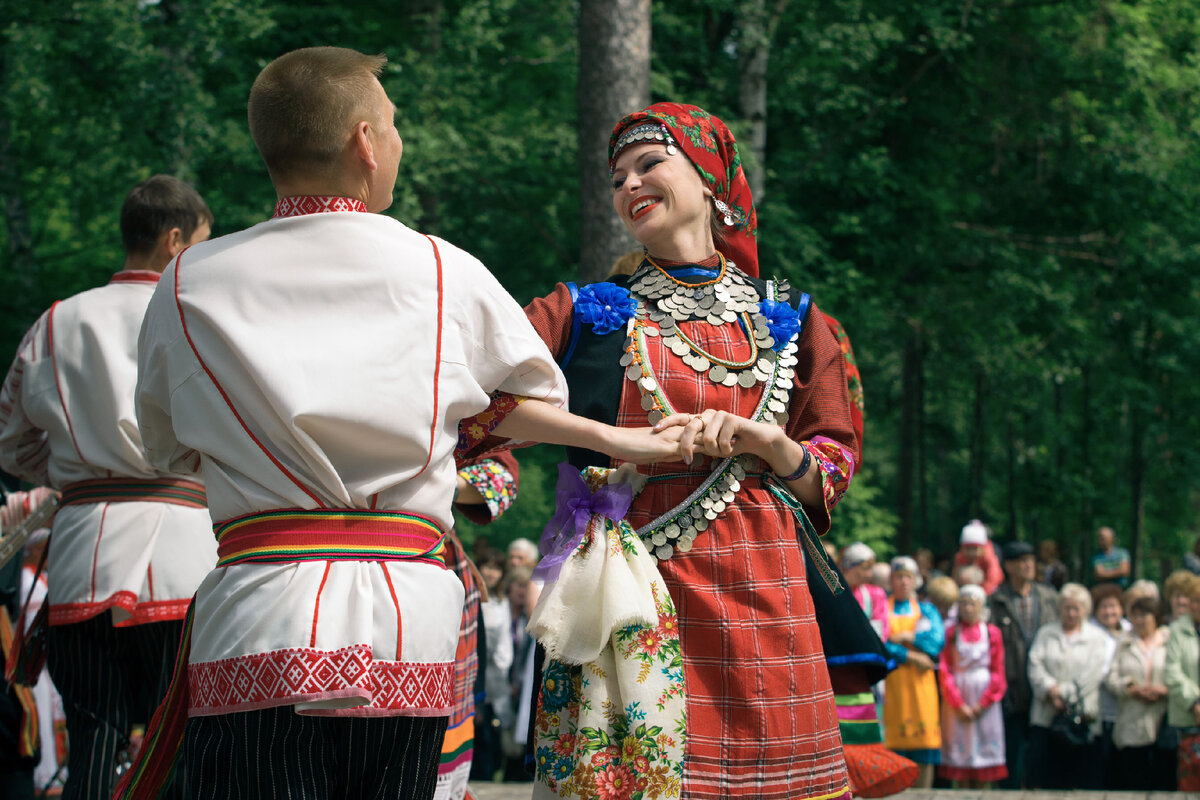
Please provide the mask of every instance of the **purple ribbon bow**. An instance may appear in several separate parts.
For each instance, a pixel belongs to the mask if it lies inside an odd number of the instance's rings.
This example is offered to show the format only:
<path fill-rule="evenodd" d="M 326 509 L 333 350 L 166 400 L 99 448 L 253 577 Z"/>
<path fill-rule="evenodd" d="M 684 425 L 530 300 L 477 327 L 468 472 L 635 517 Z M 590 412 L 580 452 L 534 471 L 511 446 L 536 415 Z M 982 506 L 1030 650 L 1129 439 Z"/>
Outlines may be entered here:
<path fill-rule="evenodd" d="M 556 488 L 556 511 L 546 526 L 539 543 L 543 557 L 534 570 L 534 577 L 548 583 L 556 580 L 562 566 L 580 545 L 592 516 L 598 515 L 614 520 L 623 519 L 633 500 L 633 486 L 627 483 L 607 485 L 592 493 L 579 471 L 564 461 L 558 465 L 559 476 Z"/>

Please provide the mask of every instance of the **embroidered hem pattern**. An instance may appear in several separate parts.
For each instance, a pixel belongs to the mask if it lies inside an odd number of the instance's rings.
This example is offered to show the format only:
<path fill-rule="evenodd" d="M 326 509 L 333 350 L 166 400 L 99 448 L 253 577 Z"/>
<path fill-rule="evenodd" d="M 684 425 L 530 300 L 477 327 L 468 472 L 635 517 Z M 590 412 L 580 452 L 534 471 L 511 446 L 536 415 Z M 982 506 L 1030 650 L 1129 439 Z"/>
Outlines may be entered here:
<path fill-rule="evenodd" d="M 186 615 L 190 598 L 167 600 L 138 602 L 136 594 L 126 591 L 118 591 L 105 600 L 95 602 L 60 604 L 51 604 L 49 612 L 49 625 L 54 626 L 73 624 L 90 619 L 114 608 L 120 608 L 129 613 L 129 618 L 114 623 L 114 627 L 127 627 L 156 622 L 182 620 Z"/>
<path fill-rule="evenodd" d="M 453 701 L 454 664 L 386 661 L 373 659 L 370 645 L 358 644 L 332 651 L 303 648 L 287 649 L 214 661 L 188 664 L 189 716 L 202 716 L 224 714 L 276 706 L 335 699 L 360 700 L 362 705 L 346 708 L 316 709 L 303 712 L 322 716 L 446 716 Z"/>

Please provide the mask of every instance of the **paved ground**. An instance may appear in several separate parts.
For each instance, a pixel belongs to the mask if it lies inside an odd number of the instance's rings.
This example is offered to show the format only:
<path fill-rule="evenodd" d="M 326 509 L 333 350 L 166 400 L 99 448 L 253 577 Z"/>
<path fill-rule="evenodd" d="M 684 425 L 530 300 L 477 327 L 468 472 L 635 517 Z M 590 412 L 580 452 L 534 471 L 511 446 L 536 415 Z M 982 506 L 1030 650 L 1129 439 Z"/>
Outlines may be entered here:
<path fill-rule="evenodd" d="M 1089 792 L 1025 792 L 934 790 L 911 790 L 894 796 L 898 800 L 1052 800 L 1065 797 L 1071 800 L 1200 800 L 1200 793 Z M 531 793 L 531 784 L 472 784 L 471 788 L 479 800 L 529 800 Z"/>

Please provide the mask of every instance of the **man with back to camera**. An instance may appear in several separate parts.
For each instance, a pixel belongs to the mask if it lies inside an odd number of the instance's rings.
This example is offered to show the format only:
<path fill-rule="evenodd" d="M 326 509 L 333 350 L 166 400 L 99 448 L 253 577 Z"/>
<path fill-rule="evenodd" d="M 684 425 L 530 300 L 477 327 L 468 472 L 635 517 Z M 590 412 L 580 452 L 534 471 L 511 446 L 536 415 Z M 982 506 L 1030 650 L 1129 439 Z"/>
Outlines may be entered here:
<path fill-rule="evenodd" d="M 166 691 L 188 601 L 217 558 L 203 487 L 189 468 L 161 470 L 151 465 L 144 452 L 134 409 L 138 336 L 146 308 L 163 269 L 183 248 L 208 238 L 213 216 L 196 191 L 176 178 L 158 174 L 135 186 L 122 204 L 120 225 L 125 254 L 124 268 L 103 285 L 54 304 L 25 335 L 0 394 L 0 466 L 32 483 L 49 485 L 62 492 L 62 506 L 54 519 L 47 569 L 49 592 L 47 659 L 50 674 L 63 699 L 70 745 L 65 798 L 110 797 L 135 723 L 146 723 Z M 169 796 L 183 797 L 177 786 Z"/>
<path fill-rule="evenodd" d="M 460 420 L 480 414 L 464 435 L 579 444 L 626 459 L 679 458 L 678 437 L 618 429 L 568 415 L 563 377 L 521 308 L 478 261 L 452 245 L 417 233 L 379 213 L 390 205 L 403 145 L 392 121 L 395 109 L 378 79 L 385 58 L 324 46 L 293 51 L 268 64 L 253 84 L 248 107 L 250 129 L 279 197 L 272 219 L 185 253 L 168 268 L 147 314 L 139 352 L 138 419 L 152 460 L 168 466 L 201 463 L 219 543 L 219 563 L 198 589 L 175 683 L 147 735 L 148 744 L 117 796 L 154 797 L 181 748 L 191 797 L 431 797 L 452 694 L 454 657 L 464 587 L 445 566 L 442 539 L 450 523 Z"/>

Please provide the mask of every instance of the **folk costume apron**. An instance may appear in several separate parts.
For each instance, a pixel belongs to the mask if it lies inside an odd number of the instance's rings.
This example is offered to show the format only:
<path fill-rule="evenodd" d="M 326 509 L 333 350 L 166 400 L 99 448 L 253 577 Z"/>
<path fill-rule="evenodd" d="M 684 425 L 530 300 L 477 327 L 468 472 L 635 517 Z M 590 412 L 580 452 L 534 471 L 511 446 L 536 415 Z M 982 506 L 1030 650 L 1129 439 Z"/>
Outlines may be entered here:
<path fill-rule="evenodd" d="M 1000 703 L 992 703 L 977 720 L 963 721 L 946 702 L 942 709 L 942 729 L 943 733 L 942 760 L 938 773 L 955 780 L 997 780 L 1007 776 L 1003 719 Z M 950 653 L 954 682 L 966 705 L 977 706 L 992 681 L 990 643 L 986 626 L 978 622 L 983 628 L 977 641 L 969 642 L 960 630 L 947 645 L 955 649 Z"/>
<path fill-rule="evenodd" d="M 885 744 L 890 749 L 899 751 L 936 750 L 941 747 L 939 700 L 935 670 L 922 671 L 912 664 L 903 663 L 887 677 L 884 704 Z M 909 610 L 902 614 L 896 612 L 896 602 L 894 598 L 888 601 L 890 629 L 893 634 L 915 632 L 924 619 L 919 604 L 915 599 L 908 602 Z"/>

